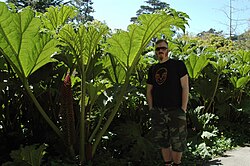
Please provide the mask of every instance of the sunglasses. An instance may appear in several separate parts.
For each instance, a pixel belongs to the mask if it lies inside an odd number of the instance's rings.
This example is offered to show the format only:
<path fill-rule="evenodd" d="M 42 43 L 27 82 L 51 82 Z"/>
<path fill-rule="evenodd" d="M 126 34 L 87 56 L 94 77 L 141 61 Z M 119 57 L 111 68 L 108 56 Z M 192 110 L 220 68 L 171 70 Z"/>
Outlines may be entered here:
<path fill-rule="evenodd" d="M 163 50 L 163 51 L 167 50 L 167 47 L 159 47 L 155 48 L 155 51 L 158 51 Z"/>

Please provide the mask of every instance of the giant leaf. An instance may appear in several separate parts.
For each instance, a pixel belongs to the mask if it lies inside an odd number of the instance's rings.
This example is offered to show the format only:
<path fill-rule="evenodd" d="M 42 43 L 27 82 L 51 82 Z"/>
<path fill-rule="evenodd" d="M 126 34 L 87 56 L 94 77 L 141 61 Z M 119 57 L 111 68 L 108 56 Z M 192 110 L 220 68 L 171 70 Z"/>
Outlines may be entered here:
<path fill-rule="evenodd" d="M 7 7 L 4 3 L 0 3 L 0 44 L 1 50 L 3 54 L 10 63 L 15 70 L 18 75 L 22 77 L 27 77 L 41 67 L 46 64 L 52 61 L 50 56 L 57 51 L 56 45 L 57 43 L 56 41 L 46 34 L 39 32 L 41 24 L 40 19 L 35 17 L 35 13 L 31 9 L 27 8 L 23 9 L 20 13 L 13 13 L 9 11 Z"/>
<path fill-rule="evenodd" d="M 86 30 L 87 32 L 85 38 L 85 43 L 86 49 L 84 51 L 84 55 L 85 59 L 91 58 L 90 57 L 95 55 L 95 51 L 96 51 L 98 45 L 101 41 L 104 36 L 105 35 L 107 34 L 109 29 L 108 28 L 106 25 L 98 21 L 94 21 L 90 23 L 90 21 L 86 26 Z M 86 60 L 85 61 L 86 63 Z"/>
<path fill-rule="evenodd" d="M 110 47 L 108 49 L 109 52 L 118 59 L 121 64 L 127 69 L 131 66 L 135 59 L 135 57 L 139 58 L 138 57 L 149 43 L 152 38 L 157 36 L 163 32 L 167 36 L 171 35 L 171 31 L 170 30 L 172 26 L 176 26 L 177 27 L 185 24 L 186 23 L 182 18 L 176 17 L 172 15 L 169 15 L 163 12 L 158 12 L 160 13 L 148 14 L 144 14 L 139 16 L 138 19 L 138 24 L 133 24 L 128 27 L 128 31 L 118 31 L 120 32 L 115 34 L 110 38 L 108 40 L 109 45 L 110 43 Z"/>
<path fill-rule="evenodd" d="M 100 82 L 101 83 L 95 83 L 97 84 L 91 83 L 86 83 L 87 89 L 86 87 L 90 100 L 90 104 L 93 105 L 94 105 L 94 103 L 102 92 L 106 89 L 106 88 L 105 84 Z"/>
<path fill-rule="evenodd" d="M 207 55 L 201 54 L 203 55 L 198 56 L 194 54 L 191 54 L 185 62 L 190 78 L 198 78 L 199 75 L 201 71 L 205 68 L 209 61 L 206 56 Z"/>
<path fill-rule="evenodd" d="M 37 166 L 41 165 L 41 163 L 42 159 L 45 154 L 46 145 L 45 144 L 39 145 L 35 144 L 33 145 L 23 147 L 22 144 L 20 148 L 21 149 L 16 150 L 12 150 L 10 154 L 11 158 L 15 161 L 11 164 L 14 165 L 15 165 L 14 162 L 17 163 L 23 161 L 23 162 L 27 163 L 22 165 L 27 165 Z M 23 164 L 19 164 L 21 165 Z"/>
<path fill-rule="evenodd" d="M 239 70 L 239 72 L 241 76 L 245 76 L 249 75 L 250 71 L 249 73 L 250 69 L 250 64 L 240 64 L 238 68 Z"/>
<path fill-rule="evenodd" d="M 243 87 L 250 81 L 250 77 L 249 76 L 237 78 L 236 76 L 232 76 L 234 77 L 230 77 L 230 80 L 234 87 L 238 89 L 238 88 L 242 88 Z"/>
<path fill-rule="evenodd" d="M 217 71 L 217 73 L 221 73 L 225 68 L 225 66 L 229 63 L 225 60 L 227 59 L 223 59 L 221 58 L 216 61 L 210 61 L 210 64 L 214 65 L 213 66 Z"/>
<path fill-rule="evenodd" d="M 68 47 L 68 49 L 69 53 L 73 55 L 77 58 L 81 55 L 83 54 L 84 46 L 84 41 L 86 33 L 85 27 L 84 26 L 80 26 L 75 32 L 75 30 L 72 24 L 67 24 L 60 30 L 59 34 L 59 38 L 62 46 Z"/>
<path fill-rule="evenodd" d="M 236 84 L 236 88 L 240 88 L 244 86 L 249 82 L 250 78 L 250 76 L 245 76 L 247 77 L 242 77 L 237 80 Z"/>
<path fill-rule="evenodd" d="M 59 35 L 60 40 L 63 45 L 63 46 L 67 46 L 69 49 L 68 51 L 76 57 L 74 58 L 78 58 L 82 59 L 83 63 L 86 64 L 91 56 L 93 56 L 98 45 L 104 34 L 105 35 L 108 31 L 108 27 L 105 25 L 97 21 L 92 22 L 86 25 L 86 26 L 82 25 L 77 28 L 76 28 L 72 25 L 68 24 L 66 25 L 60 30 Z"/>
<path fill-rule="evenodd" d="M 50 30 L 56 30 L 66 23 L 67 22 L 69 18 L 74 18 L 77 14 L 74 8 L 69 6 L 63 6 L 63 5 L 61 6 L 51 7 L 47 9 L 48 13 L 47 11 L 42 18 L 42 22 L 43 21 L 46 28 Z"/>
<path fill-rule="evenodd" d="M 244 63 L 250 63 L 250 51 L 241 50 L 239 51 L 235 54 L 235 57 L 239 60 Z"/>

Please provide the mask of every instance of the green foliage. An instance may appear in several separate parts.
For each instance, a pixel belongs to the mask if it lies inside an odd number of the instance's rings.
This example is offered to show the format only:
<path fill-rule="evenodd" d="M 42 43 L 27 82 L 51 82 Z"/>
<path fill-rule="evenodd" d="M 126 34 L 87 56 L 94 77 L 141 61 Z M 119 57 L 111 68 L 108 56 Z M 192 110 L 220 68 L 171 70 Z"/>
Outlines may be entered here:
<path fill-rule="evenodd" d="M 107 161 L 100 158 L 94 158 L 94 164 L 103 163 L 100 165 L 108 165 L 111 163 L 115 163 L 118 165 L 146 165 L 144 166 L 158 165 L 161 161 L 161 157 L 159 152 L 153 145 L 151 141 L 150 130 L 150 120 L 149 111 L 145 102 L 145 98 L 144 93 L 145 88 L 142 82 L 145 79 L 139 79 L 139 75 L 133 75 L 131 78 L 131 86 L 127 87 L 129 91 L 127 96 L 120 107 L 120 111 L 118 112 L 118 116 L 114 119 L 109 129 L 109 134 L 104 134 L 107 139 L 102 145 L 103 151 L 98 151 L 96 155 L 99 156 L 107 156 Z M 138 72 L 144 72 L 138 69 Z"/>
<path fill-rule="evenodd" d="M 28 8 L 19 12 L 9 9 L 4 3 L 0 3 L 0 99 L 1 103 L 0 122 L 0 137 L 9 144 L 0 146 L 2 152 L 7 152 L 16 148 L 11 140 L 18 140 L 17 146 L 23 141 L 44 143 L 48 141 L 53 147 L 48 150 L 47 160 L 53 165 L 73 165 L 78 162 L 85 164 L 89 160 L 102 165 L 140 165 L 157 165 L 162 160 L 150 142 L 150 121 L 146 103 L 145 90 L 147 72 L 149 65 L 155 62 L 150 54 L 152 49 L 152 39 L 163 36 L 170 40 L 171 56 L 185 61 L 190 77 L 190 92 L 189 111 L 195 130 L 190 131 L 188 158 L 208 159 L 231 148 L 234 135 L 236 133 L 238 137 L 249 131 L 248 117 L 243 118 L 249 111 L 249 56 L 249 51 L 233 49 L 232 41 L 228 41 L 221 36 L 204 36 L 193 38 L 185 37 L 176 39 L 172 38 L 177 28 L 185 31 L 188 16 L 184 13 L 171 9 L 167 9 L 150 14 L 139 15 L 137 22 L 128 26 L 128 31 L 119 30 L 114 33 L 110 32 L 108 27 L 98 21 L 93 21 L 85 24 L 70 22 L 77 14 L 74 8 L 66 6 L 50 7 L 45 14 L 37 13 Z M 75 115 L 77 134 L 75 149 L 75 156 L 80 157 L 79 161 L 74 160 L 66 161 L 65 156 L 65 147 L 57 146 L 61 142 L 51 132 L 46 123 L 51 127 L 60 136 L 58 113 L 60 102 L 58 96 L 58 88 L 65 74 L 68 68 L 72 79 L 73 100 L 71 107 Z M 45 119 L 46 124 L 35 111 L 37 108 Z M 238 131 L 232 128 L 237 125 Z M 33 155 L 38 153 L 31 150 Z M 244 128 L 238 124 L 245 124 Z M 34 103 L 30 102 L 29 95 Z"/>
<path fill-rule="evenodd" d="M 243 50 L 238 50 L 240 51 L 236 51 L 235 57 L 240 61 L 237 62 L 241 62 L 244 63 L 249 64 L 250 60 L 250 51 L 246 50 L 247 51 Z"/>
<path fill-rule="evenodd" d="M 231 69 L 235 71 L 230 78 L 230 80 L 233 85 L 237 90 L 244 89 L 250 80 L 249 72 L 250 70 L 250 51 L 246 51 L 240 50 L 241 51 L 236 51 L 235 56 L 233 60 L 234 64 L 233 62 L 230 66 Z"/>
<path fill-rule="evenodd" d="M 126 71 L 131 66 L 133 61 L 138 55 L 140 53 L 143 51 L 142 48 L 145 48 L 153 37 L 160 34 L 160 33 L 164 33 L 165 35 L 170 37 L 173 33 L 169 30 L 172 24 L 178 28 L 183 28 L 183 27 L 187 22 L 187 20 L 180 18 L 177 17 L 177 13 L 174 13 L 174 16 L 169 15 L 164 12 L 165 11 L 160 11 L 159 13 L 148 15 L 144 14 L 139 16 L 138 21 L 140 26 L 139 26 L 135 24 L 131 24 L 128 28 L 129 31 L 121 31 L 116 34 L 115 34 L 107 41 L 112 47 L 108 48 L 108 52 L 109 52 L 118 59 L 118 60 L 125 69 Z M 153 36 L 152 33 L 156 33 Z"/>
<path fill-rule="evenodd" d="M 237 41 L 235 41 L 236 43 L 236 47 L 243 50 L 248 50 L 249 52 L 250 48 L 250 29 L 248 30 L 242 34 L 238 36 Z"/>
<path fill-rule="evenodd" d="M 63 25 L 67 23 L 68 21 L 76 16 L 76 9 L 72 7 L 68 6 L 61 5 L 61 6 L 52 7 L 48 8 L 46 14 L 45 12 L 42 18 L 41 16 L 41 19 L 46 30 L 47 29 L 52 31 L 56 31 L 54 32 L 57 33 Z"/>
<path fill-rule="evenodd" d="M 150 15 L 143 15 L 139 16 L 138 20 L 138 24 L 133 24 L 128 27 L 128 31 L 119 31 L 111 36 L 107 41 L 108 44 L 107 51 L 113 55 L 126 71 L 126 75 L 124 83 L 121 87 L 121 91 L 119 91 L 119 94 L 116 99 L 116 103 L 113 110 L 110 115 L 108 119 L 105 123 L 104 126 L 98 135 L 96 140 L 94 143 L 94 149 L 96 146 L 100 140 L 102 135 L 105 133 L 108 127 L 117 113 L 121 103 L 123 101 L 123 97 L 126 93 L 127 86 L 129 85 L 130 78 L 136 67 L 141 57 L 141 55 L 152 39 L 153 37 L 160 36 L 161 33 L 167 32 L 166 35 L 169 35 L 170 30 L 173 25 L 178 28 L 182 28 L 187 23 L 187 19 L 180 18 L 176 15 L 171 15 L 163 11 L 158 12 L 158 13 Z"/>
<path fill-rule="evenodd" d="M 96 49 L 99 43 L 103 36 L 104 35 L 108 32 L 108 27 L 103 24 L 99 22 L 92 22 L 88 24 L 87 23 L 86 27 L 83 25 L 78 26 L 80 27 L 75 28 L 74 25 L 70 24 L 65 25 L 60 31 L 58 37 L 60 41 L 61 46 L 69 48 L 68 49 L 68 54 L 72 55 L 79 62 L 77 62 L 80 67 L 81 64 L 88 65 L 89 65 L 91 59 L 90 57 L 95 54 Z M 85 67 L 88 68 L 89 66 Z"/>
<path fill-rule="evenodd" d="M 45 154 L 46 145 L 45 144 L 39 145 L 36 144 L 32 145 L 23 147 L 21 146 L 19 150 L 13 150 L 10 155 L 11 157 L 14 161 L 12 162 L 8 162 L 3 164 L 3 166 L 13 165 L 17 165 L 34 166 L 39 166 L 41 165 L 41 161 L 43 157 Z"/>
<path fill-rule="evenodd" d="M 87 24 L 76 27 L 72 24 L 68 24 L 62 27 L 58 34 L 58 38 L 60 42 L 60 45 L 62 50 L 67 48 L 67 52 L 60 55 L 67 56 L 72 56 L 72 58 L 64 58 L 67 60 L 66 63 L 70 69 L 71 73 L 76 69 L 80 75 L 78 75 L 81 80 L 81 87 L 80 85 L 81 92 L 81 96 L 77 98 L 79 98 L 81 103 L 81 107 L 80 132 L 80 153 L 81 163 L 85 160 L 85 142 L 88 137 L 93 137 L 89 132 L 86 138 L 86 133 L 85 124 L 87 123 L 86 119 L 86 112 L 91 111 L 95 101 L 100 94 L 101 90 L 105 89 L 105 82 L 95 81 L 92 83 L 90 82 L 96 79 L 90 76 L 94 75 L 91 73 L 94 67 L 99 60 L 99 54 L 96 53 L 97 48 L 103 38 L 108 32 L 109 28 L 105 25 L 97 21 L 94 22 L 91 22 Z M 87 105 L 86 103 L 89 103 L 89 110 L 86 109 Z M 97 72 L 95 76 L 100 76 Z M 92 140 L 88 141 L 92 143 Z M 88 155 L 92 157 L 92 154 Z M 99 125 L 96 126 L 99 127 Z"/>
<path fill-rule="evenodd" d="M 136 17 L 132 17 L 131 20 L 131 22 L 136 22 L 138 17 L 139 16 L 143 14 L 151 14 L 158 10 L 163 10 L 161 9 L 169 8 L 169 4 L 165 3 L 166 2 L 162 2 L 159 0 L 149 0 L 144 2 L 147 3 L 147 7 L 146 5 L 141 5 L 139 10 L 137 10 L 136 15 Z"/>
<path fill-rule="evenodd" d="M 207 55 L 196 56 L 195 54 L 191 54 L 188 58 L 187 61 L 185 61 L 190 78 L 196 79 L 204 68 L 205 68 L 209 61 L 206 56 Z"/>
<path fill-rule="evenodd" d="M 89 21 L 93 21 L 94 19 L 94 17 L 90 14 L 94 12 L 93 6 L 92 8 L 93 2 L 90 0 L 74 0 L 72 1 L 68 1 L 67 3 L 71 4 L 73 6 L 78 10 L 78 14 L 75 18 L 76 21 L 78 22 L 85 23 Z"/>
<path fill-rule="evenodd" d="M 204 109 L 204 107 L 197 107 L 194 111 L 189 110 L 189 113 L 192 118 L 192 120 L 195 124 L 195 130 L 192 132 L 197 132 L 197 135 L 189 139 L 188 148 L 191 154 L 192 153 L 195 157 L 196 158 L 207 159 L 211 159 L 211 158 L 221 154 L 226 150 L 227 150 L 233 147 L 231 147 L 231 142 L 230 138 L 226 138 L 222 135 L 220 134 L 218 129 L 216 126 L 218 122 L 219 117 L 213 114 L 209 113 L 202 114 L 202 109 Z"/>
<path fill-rule="evenodd" d="M 125 153 L 128 158 L 128 160 L 136 161 L 137 160 L 139 161 L 144 160 L 148 160 L 152 157 L 155 157 L 152 155 L 152 151 L 155 151 L 153 144 L 145 137 L 143 136 L 143 132 L 141 128 L 140 124 L 136 123 L 132 121 L 127 121 L 124 123 L 119 124 L 115 127 L 114 132 L 120 137 L 113 142 L 113 143 L 115 147 L 119 149 L 120 153 Z"/>
<path fill-rule="evenodd" d="M 29 6 L 34 10 L 35 10 L 39 12 L 45 12 L 47 7 L 48 9 L 51 6 L 56 6 L 62 3 L 64 1 L 62 0 L 41 0 L 37 1 L 31 0 L 33 1 L 17 0 L 8 0 L 5 2 L 9 3 L 13 3 L 16 7 L 19 10 L 28 6 Z"/>
<path fill-rule="evenodd" d="M 247 84 L 249 80 L 249 76 L 245 77 L 242 77 L 238 79 L 235 75 L 235 77 L 231 77 L 230 80 L 236 89 L 242 88 L 243 87 Z"/>
<path fill-rule="evenodd" d="M 222 74 L 223 71 L 226 72 L 225 69 L 226 65 L 227 67 L 228 61 L 226 60 L 221 58 L 216 61 L 210 61 L 210 62 L 216 70 L 216 71 L 218 74 Z"/>
<path fill-rule="evenodd" d="M 5 58 L 11 66 L 18 77 L 21 80 L 24 87 L 38 109 L 41 114 L 58 135 L 61 136 L 61 134 L 59 130 L 53 122 L 44 111 L 32 92 L 30 87 L 28 83 L 28 77 L 37 70 L 46 64 L 54 61 L 50 56 L 59 50 L 56 48 L 57 40 L 53 39 L 49 34 L 44 33 L 40 33 L 41 24 L 41 20 L 37 17 L 35 17 L 35 13 L 31 9 L 27 8 L 18 13 L 14 13 L 10 11 L 4 3 L 0 3 L 0 7 L 1 11 L 0 16 L 0 38 L 1 52 Z"/>
<path fill-rule="evenodd" d="M 204 32 L 200 33 L 197 35 L 199 38 L 199 44 L 206 47 L 208 46 L 214 49 L 216 49 L 216 51 L 227 53 L 228 52 L 232 52 L 234 47 L 234 44 L 232 40 L 226 39 L 222 34 L 222 30 L 221 32 L 217 32 L 213 29 L 211 29 L 207 32 Z"/>
<path fill-rule="evenodd" d="M 150 6 L 141 6 L 141 10 L 140 8 L 137 12 L 137 16 L 141 15 L 142 14 L 151 14 L 155 12 L 157 10 L 159 10 L 169 7 L 169 4 L 165 3 L 166 2 L 162 2 L 159 0 L 147 0 L 149 1 L 144 1 Z"/>
<path fill-rule="evenodd" d="M 111 56 L 104 57 L 102 61 L 105 69 L 106 69 L 106 76 L 109 80 L 110 81 L 115 84 L 115 83 L 118 84 L 122 84 L 124 82 L 126 74 L 126 71 L 122 65 L 120 65 L 120 64 L 114 57 L 110 55 Z"/>
<path fill-rule="evenodd" d="M 50 56 L 59 50 L 55 47 L 58 42 L 46 34 L 39 33 L 41 25 L 42 25 L 40 19 L 35 17 L 35 13 L 30 9 L 26 8 L 20 13 L 13 13 L 9 11 L 6 5 L 1 2 L 0 5 L 1 10 L 0 17 L 0 38 L 1 52 L 12 66 L 18 75 L 21 80 L 23 80 L 33 73 L 42 66 L 48 63 L 53 61 Z"/>

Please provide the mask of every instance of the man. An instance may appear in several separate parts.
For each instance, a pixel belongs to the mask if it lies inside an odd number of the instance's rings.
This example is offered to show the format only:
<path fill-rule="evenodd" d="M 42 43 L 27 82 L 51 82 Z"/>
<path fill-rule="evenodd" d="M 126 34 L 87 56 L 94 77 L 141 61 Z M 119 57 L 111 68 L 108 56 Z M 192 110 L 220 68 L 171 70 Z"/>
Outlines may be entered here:
<path fill-rule="evenodd" d="M 151 109 L 152 121 L 152 130 L 154 134 L 154 142 L 158 145 L 161 150 L 162 155 L 166 166 L 171 166 L 173 160 L 173 166 L 177 166 L 181 164 L 182 153 L 186 147 L 186 138 L 187 134 L 186 123 L 186 113 L 188 100 L 189 88 L 188 73 L 185 64 L 179 60 L 169 59 L 168 54 L 168 43 L 165 39 L 161 39 L 156 42 L 155 47 L 155 53 L 159 63 L 154 65 L 149 68 L 147 83 L 147 100 L 150 111 Z"/>

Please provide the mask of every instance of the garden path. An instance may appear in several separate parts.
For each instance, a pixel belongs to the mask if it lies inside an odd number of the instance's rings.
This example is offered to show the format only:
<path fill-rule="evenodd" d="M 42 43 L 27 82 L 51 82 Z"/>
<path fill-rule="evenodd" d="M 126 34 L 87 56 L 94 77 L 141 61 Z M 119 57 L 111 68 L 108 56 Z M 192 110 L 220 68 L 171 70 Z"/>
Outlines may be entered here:
<path fill-rule="evenodd" d="M 250 166 L 250 146 L 246 146 L 244 147 L 239 147 L 233 150 L 227 152 L 221 157 L 215 158 L 210 161 L 209 162 L 209 163 L 204 166 L 214 166 L 218 165 L 229 166 Z"/>

